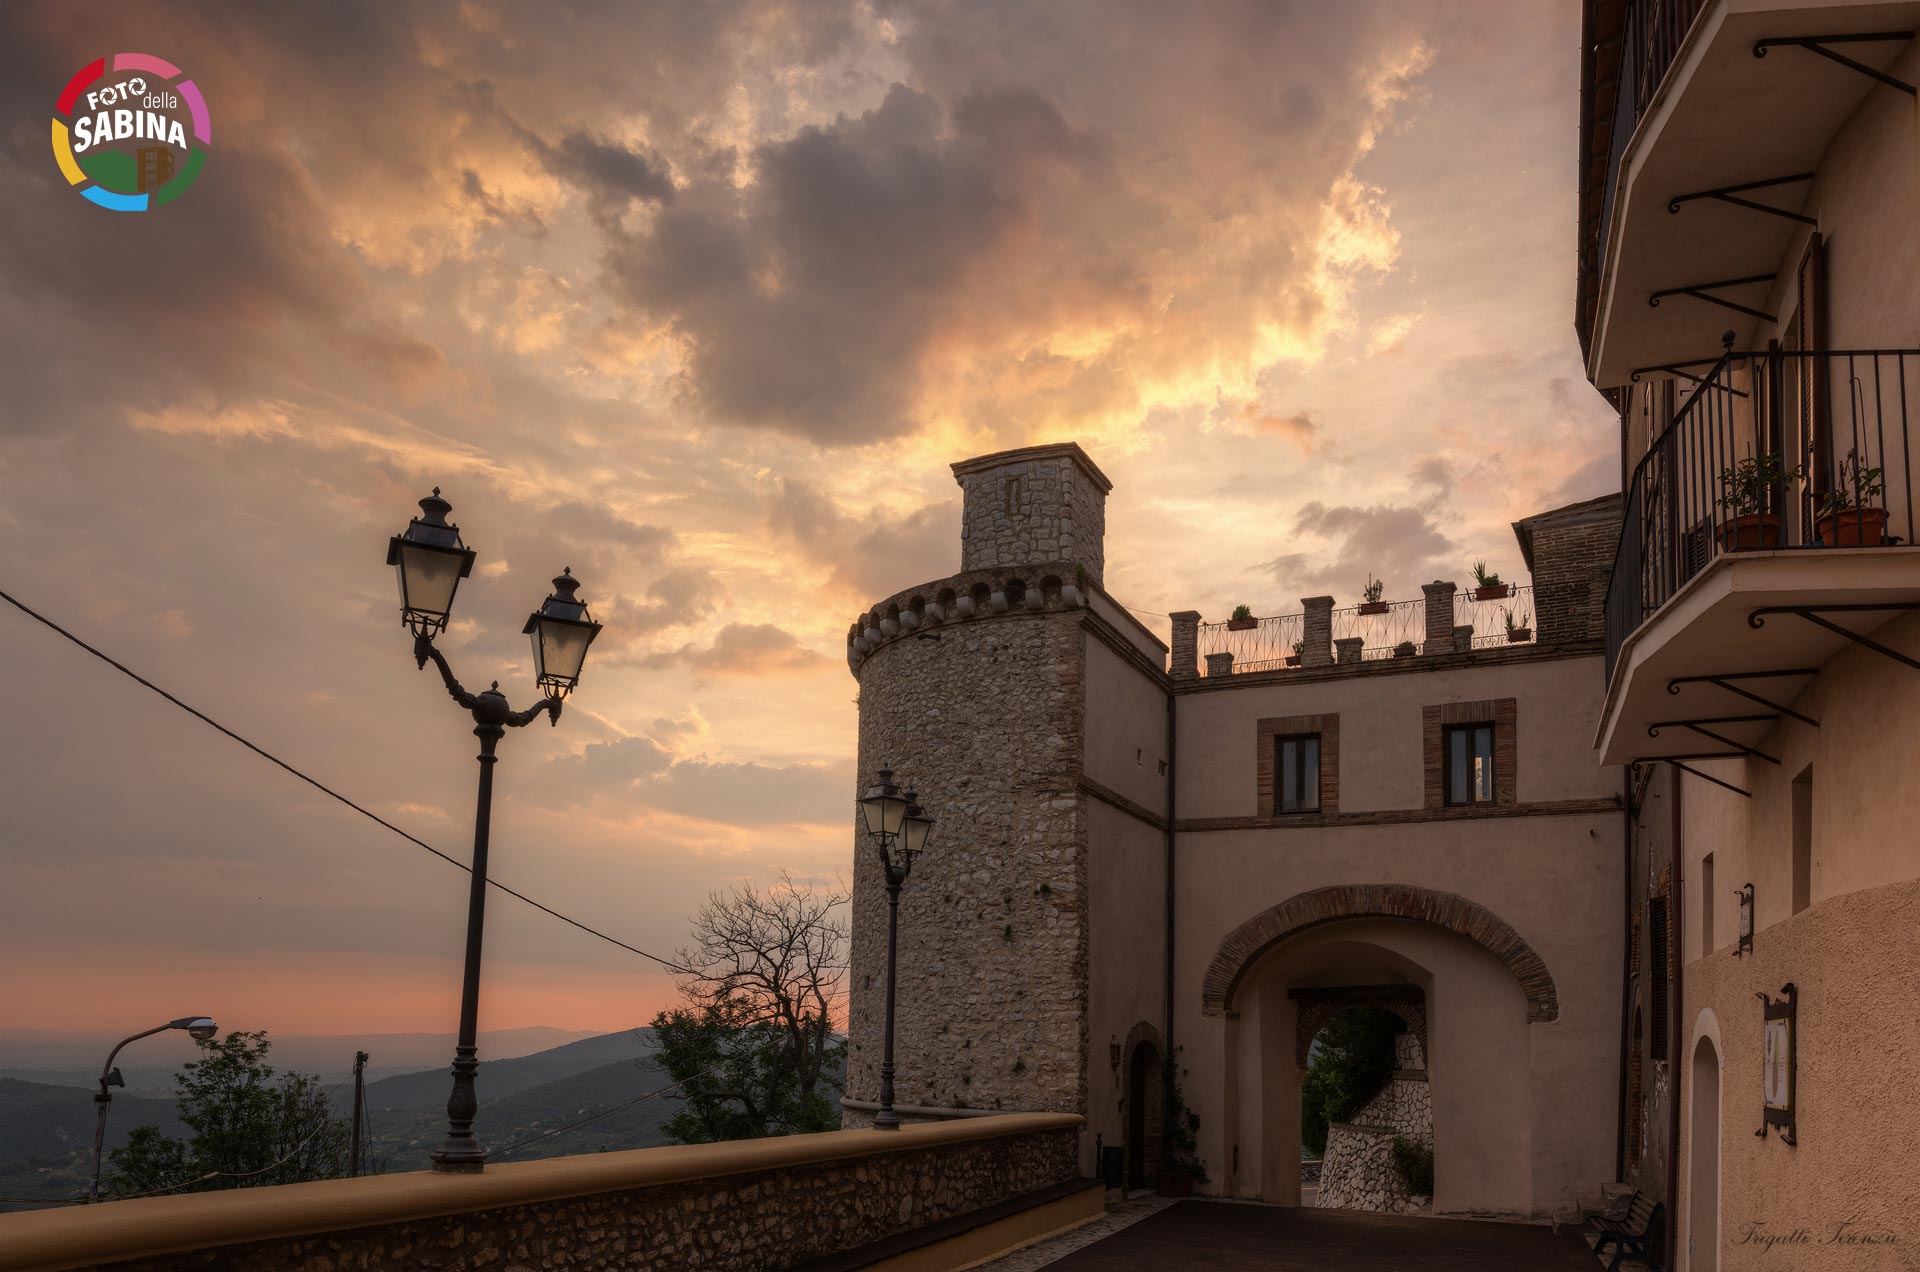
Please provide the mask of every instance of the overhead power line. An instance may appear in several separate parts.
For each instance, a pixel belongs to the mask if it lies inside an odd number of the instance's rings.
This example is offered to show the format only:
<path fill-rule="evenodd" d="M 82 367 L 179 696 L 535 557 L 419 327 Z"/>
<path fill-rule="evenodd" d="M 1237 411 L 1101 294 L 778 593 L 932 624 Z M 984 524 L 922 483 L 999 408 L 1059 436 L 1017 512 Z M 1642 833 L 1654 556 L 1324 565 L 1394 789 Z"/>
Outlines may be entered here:
<path fill-rule="evenodd" d="M 197 719 L 303 782 L 418 847 L 470 874 L 471 866 L 429 844 L 283 760 L 144 677 L 1 589 L 0 599 Z M 680 974 L 696 974 L 694 970 L 651 953 L 556 910 L 488 876 L 487 884 L 581 931 Z"/>

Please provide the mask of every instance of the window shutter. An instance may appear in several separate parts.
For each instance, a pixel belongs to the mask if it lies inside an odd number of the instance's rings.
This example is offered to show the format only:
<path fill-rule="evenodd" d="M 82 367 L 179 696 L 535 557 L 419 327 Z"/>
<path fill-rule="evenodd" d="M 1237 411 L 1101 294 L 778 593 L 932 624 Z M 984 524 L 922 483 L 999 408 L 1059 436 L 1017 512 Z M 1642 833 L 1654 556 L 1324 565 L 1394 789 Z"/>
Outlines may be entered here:
<path fill-rule="evenodd" d="M 1648 937 L 1650 974 L 1651 1030 L 1651 1054 L 1656 1059 L 1668 1060 L 1669 1010 L 1669 900 L 1665 895 L 1649 898 L 1649 928 Z"/>

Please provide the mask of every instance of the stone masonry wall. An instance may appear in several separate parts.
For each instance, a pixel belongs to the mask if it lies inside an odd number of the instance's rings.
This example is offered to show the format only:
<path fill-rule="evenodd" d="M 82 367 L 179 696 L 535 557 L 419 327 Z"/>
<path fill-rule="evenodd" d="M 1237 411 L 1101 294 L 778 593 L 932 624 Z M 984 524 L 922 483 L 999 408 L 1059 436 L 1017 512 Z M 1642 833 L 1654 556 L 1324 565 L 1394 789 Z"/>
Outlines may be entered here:
<path fill-rule="evenodd" d="M 1612 495 L 1539 515 L 1520 523 L 1531 542 L 1530 557 L 1536 615 L 1536 639 L 1542 643 L 1572 643 L 1603 638 L 1606 588 L 1621 530 L 1621 497 Z"/>
<path fill-rule="evenodd" d="M 902 891 L 899 921 L 895 1101 L 930 1107 L 1082 1112 L 1086 1105 L 1087 957 L 1086 822 L 1077 784 L 1083 763 L 1084 651 L 1079 610 L 1019 608 L 950 623 L 887 642 L 860 660 L 860 781 L 886 763 L 936 821 L 928 846 Z M 857 825 L 853 829 L 854 865 L 849 1098 L 878 1100 L 886 967 L 887 899 L 875 850 Z M 848 1109 L 846 1125 L 867 1125 L 871 1114 Z"/>
<path fill-rule="evenodd" d="M 1110 485 L 1077 446 L 1067 445 L 1035 447 L 977 458 L 952 465 L 963 492 L 962 570 L 988 569 L 1063 559 L 1081 566 L 1096 585 L 1103 576 L 1104 500 Z"/>
<path fill-rule="evenodd" d="M 344 1230 L 98 1265 L 119 1272 L 416 1272 L 571 1270 L 582 1272 L 773 1272 L 1058 1185 L 1076 1176 L 1076 1130 L 1058 1129 L 561 1199 L 379 1226 Z"/>
<path fill-rule="evenodd" d="M 1402 1213 L 1425 1208 L 1431 1198 L 1409 1195 L 1393 1169 L 1391 1148 L 1394 1138 L 1405 1138 L 1431 1147 L 1433 1140 L 1431 1091 L 1424 1065 L 1424 1054 L 1417 1035 L 1409 1032 L 1396 1036 L 1395 1076 L 1346 1123 L 1330 1127 L 1322 1168 L 1321 1186 L 1315 1204 L 1321 1208 L 1359 1209 Z"/>

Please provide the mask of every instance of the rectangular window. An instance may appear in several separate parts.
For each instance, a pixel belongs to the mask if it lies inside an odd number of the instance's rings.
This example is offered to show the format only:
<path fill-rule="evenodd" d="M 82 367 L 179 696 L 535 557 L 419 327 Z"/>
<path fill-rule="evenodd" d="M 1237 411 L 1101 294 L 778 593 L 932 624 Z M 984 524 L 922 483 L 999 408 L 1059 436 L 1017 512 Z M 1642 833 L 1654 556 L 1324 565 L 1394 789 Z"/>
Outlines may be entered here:
<path fill-rule="evenodd" d="M 1793 782 L 1791 812 L 1792 857 L 1791 870 L 1791 912 L 1797 914 L 1810 904 L 1814 786 L 1812 765 L 1808 765 Z"/>
<path fill-rule="evenodd" d="M 1320 809 L 1320 736 L 1313 734 L 1277 738 L 1275 742 L 1278 783 L 1276 812 L 1312 812 Z"/>
<path fill-rule="evenodd" d="M 1703 858 L 1701 876 L 1701 956 L 1711 954 L 1715 948 L 1714 929 L 1715 878 L 1713 854 L 1709 853 Z"/>
<path fill-rule="evenodd" d="M 1651 1010 L 1650 1053 L 1657 1060 L 1667 1060 L 1669 1028 L 1669 930 L 1668 897 L 1655 895 L 1648 900 L 1649 996 Z"/>
<path fill-rule="evenodd" d="M 1446 726 L 1443 738 L 1443 754 L 1445 803 L 1449 805 L 1491 804 L 1495 802 L 1494 727 L 1491 723 Z"/>

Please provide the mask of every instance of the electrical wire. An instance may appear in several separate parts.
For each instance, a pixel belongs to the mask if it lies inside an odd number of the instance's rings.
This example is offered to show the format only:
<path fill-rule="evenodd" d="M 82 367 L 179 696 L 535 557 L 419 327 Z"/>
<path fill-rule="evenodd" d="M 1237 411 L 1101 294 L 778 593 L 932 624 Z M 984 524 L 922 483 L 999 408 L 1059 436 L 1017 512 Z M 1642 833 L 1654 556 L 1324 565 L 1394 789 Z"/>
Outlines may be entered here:
<path fill-rule="evenodd" d="M 434 847 L 302 771 L 150 681 L 1 589 L 1 599 L 144 687 L 303 782 L 404 839 L 465 872 L 472 873 L 472 866 Z M 630 944 L 560 912 L 488 876 L 487 884 L 588 934 L 655 963 L 677 974 L 692 975 L 695 971 Z"/>

